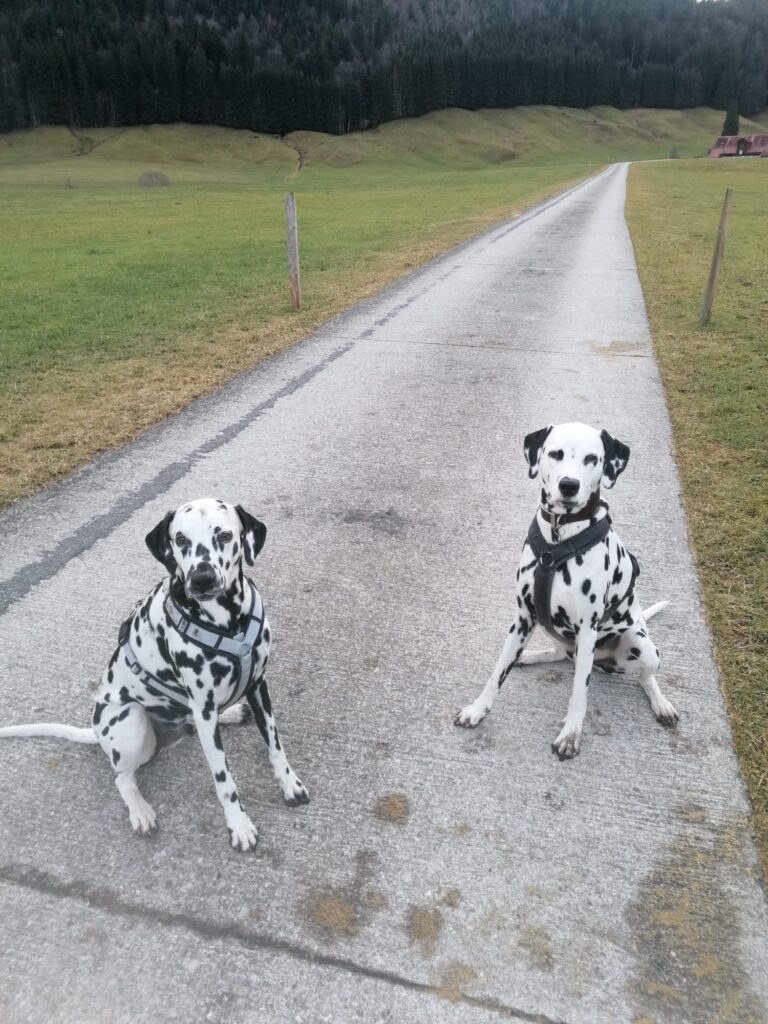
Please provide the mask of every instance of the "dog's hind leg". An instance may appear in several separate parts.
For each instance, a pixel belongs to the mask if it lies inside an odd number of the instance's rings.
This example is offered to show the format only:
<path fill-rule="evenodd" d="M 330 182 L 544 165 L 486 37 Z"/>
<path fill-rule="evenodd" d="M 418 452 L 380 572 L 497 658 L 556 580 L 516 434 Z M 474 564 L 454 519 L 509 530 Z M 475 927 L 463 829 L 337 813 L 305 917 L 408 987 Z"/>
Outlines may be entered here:
<path fill-rule="evenodd" d="M 105 712 L 113 712 L 108 716 L 104 712 L 99 723 L 98 732 L 99 742 L 110 760 L 116 773 L 115 783 L 128 809 L 132 827 L 137 833 L 144 834 L 151 832 L 156 828 L 156 818 L 153 809 L 143 798 L 138 788 L 135 775 L 136 771 L 153 757 L 157 746 L 157 738 L 150 718 L 143 706 L 134 701 L 121 707 L 108 705 Z"/>
<path fill-rule="evenodd" d="M 671 702 L 661 692 L 655 677 L 660 661 L 659 652 L 641 624 L 636 628 L 628 631 L 622 635 L 621 640 L 613 655 L 619 669 L 627 673 L 639 672 L 639 682 L 648 698 L 657 721 L 668 727 L 675 726 L 679 718 L 678 714 Z"/>
<path fill-rule="evenodd" d="M 268 754 L 273 773 L 280 786 L 286 803 L 292 806 L 309 803 L 309 794 L 303 783 L 290 766 L 279 738 L 272 709 L 266 678 L 263 674 L 261 678 L 249 691 L 247 697 L 255 718 L 256 723 L 268 748 Z"/>

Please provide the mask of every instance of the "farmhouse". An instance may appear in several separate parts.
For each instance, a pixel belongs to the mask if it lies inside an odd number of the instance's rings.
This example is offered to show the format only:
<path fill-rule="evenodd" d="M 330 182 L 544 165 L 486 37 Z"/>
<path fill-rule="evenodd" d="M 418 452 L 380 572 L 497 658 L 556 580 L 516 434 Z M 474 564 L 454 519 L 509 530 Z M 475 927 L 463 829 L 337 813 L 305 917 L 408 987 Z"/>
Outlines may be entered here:
<path fill-rule="evenodd" d="M 751 157 L 768 157 L 768 135 L 750 135 L 748 136 L 724 136 L 718 137 L 708 153 L 710 158 L 750 156 Z"/>

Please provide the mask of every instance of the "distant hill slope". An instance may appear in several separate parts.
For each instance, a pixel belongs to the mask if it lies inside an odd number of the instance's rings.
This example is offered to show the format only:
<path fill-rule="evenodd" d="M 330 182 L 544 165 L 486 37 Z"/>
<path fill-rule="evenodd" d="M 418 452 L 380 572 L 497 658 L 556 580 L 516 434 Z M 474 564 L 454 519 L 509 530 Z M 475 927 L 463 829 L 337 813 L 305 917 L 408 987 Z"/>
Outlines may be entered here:
<path fill-rule="evenodd" d="M 342 136 L 311 132 L 294 132 L 280 139 L 247 131 L 181 124 L 73 131 L 63 128 L 43 128 L 0 136 L 0 182 L 37 184 L 135 183 L 140 172 L 151 168 L 167 172 L 173 184 L 206 181 L 291 180 L 312 175 L 313 168 L 343 168 L 358 165 L 369 175 L 396 175 L 399 168 L 420 166 L 436 172 L 488 167 L 509 162 L 520 165 L 607 163 L 614 160 L 704 156 L 722 126 L 722 112 L 709 109 L 620 111 L 607 106 L 583 110 L 532 106 L 505 110 L 443 110 L 414 119 L 404 119 L 368 131 Z M 743 132 L 768 132 L 757 123 L 742 118 Z"/>
<path fill-rule="evenodd" d="M 691 108 L 705 104 L 722 110 L 736 100 L 743 115 L 752 115 L 766 107 L 768 71 L 768 5 L 765 0 L 411 0 L 109 0 L 5 0 L 0 9 L 0 132 L 48 124 L 107 127 L 184 121 L 283 134 L 296 130 L 319 130 L 338 134 L 448 107 L 478 108 L 546 104 L 585 108 L 594 106 Z"/>

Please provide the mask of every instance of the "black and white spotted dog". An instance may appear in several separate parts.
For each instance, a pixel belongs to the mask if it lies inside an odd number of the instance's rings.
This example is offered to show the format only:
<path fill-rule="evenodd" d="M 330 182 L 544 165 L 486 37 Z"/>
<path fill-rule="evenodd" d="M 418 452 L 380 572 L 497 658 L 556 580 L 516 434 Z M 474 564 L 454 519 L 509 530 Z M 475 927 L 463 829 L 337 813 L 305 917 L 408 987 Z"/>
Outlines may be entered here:
<path fill-rule="evenodd" d="M 288 805 L 309 803 L 308 791 L 290 766 L 278 736 L 265 675 L 270 643 L 270 630 L 258 590 L 243 574 L 243 562 L 252 567 L 266 537 L 266 527 L 241 507 L 215 499 L 201 499 L 168 513 L 146 537 L 147 547 L 171 574 L 140 603 L 121 628 L 118 646 L 104 672 L 94 706 L 91 729 L 44 724 L 0 728 L 0 737 L 53 736 L 102 746 L 116 772 L 116 783 L 136 832 L 146 833 L 156 829 L 155 812 L 139 793 L 135 771 L 152 758 L 159 745 L 195 727 L 213 776 L 233 848 L 247 850 L 257 845 L 258 831 L 242 807 L 222 746 L 218 723 L 242 722 L 249 712 L 239 701 L 246 699 L 268 748 L 270 764 Z"/>
<path fill-rule="evenodd" d="M 524 446 L 530 477 L 542 476 L 541 502 L 526 539 L 517 576 L 517 613 L 494 671 L 476 700 L 457 714 L 455 725 L 474 728 L 489 712 L 502 685 L 515 664 L 532 664 L 572 658 L 575 664 L 573 688 L 565 721 L 551 748 L 562 760 L 579 754 L 592 663 L 609 672 L 636 672 L 658 721 L 667 727 L 677 724 L 678 714 L 661 692 L 655 678 L 660 656 L 648 634 L 646 621 L 668 603 L 662 601 L 643 612 L 634 589 L 639 565 L 612 529 L 607 505 L 600 500 L 600 486 L 611 488 L 629 460 L 629 448 L 609 435 L 577 422 L 545 427 L 526 436 Z M 555 643 L 547 652 L 524 652 L 535 625 L 539 624 Z"/>

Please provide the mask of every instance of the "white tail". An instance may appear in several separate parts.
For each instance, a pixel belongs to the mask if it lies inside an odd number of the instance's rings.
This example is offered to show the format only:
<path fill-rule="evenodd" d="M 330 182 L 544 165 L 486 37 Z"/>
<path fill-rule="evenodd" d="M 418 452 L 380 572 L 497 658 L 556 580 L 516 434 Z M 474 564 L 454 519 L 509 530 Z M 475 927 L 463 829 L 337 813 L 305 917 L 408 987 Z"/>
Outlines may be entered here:
<path fill-rule="evenodd" d="M 95 745 L 99 742 L 97 737 L 91 728 L 78 728 L 62 724 L 50 723 L 38 723 L 0 728 L 0 737 L 18 738 L 27 737 L 53 737 L 81 743 Z"/>
<path fill-rule="evenodd" d="M 664 600 L 654 604 L 644 611 L 643 615 L 646 621 L 654 616 L 669 604 L 669 600 Z"/>

